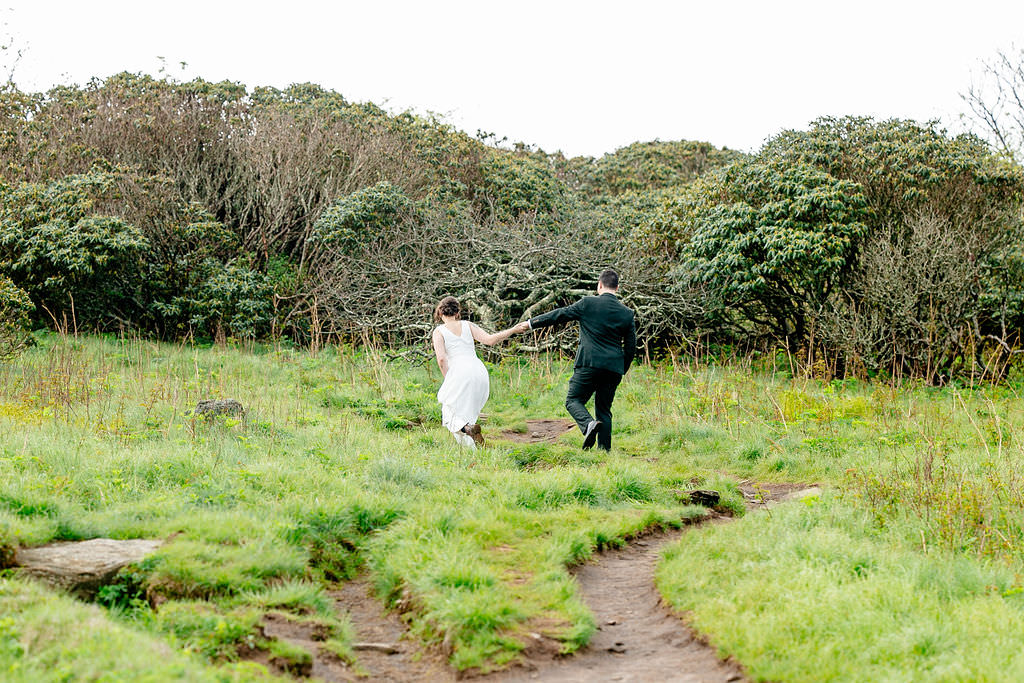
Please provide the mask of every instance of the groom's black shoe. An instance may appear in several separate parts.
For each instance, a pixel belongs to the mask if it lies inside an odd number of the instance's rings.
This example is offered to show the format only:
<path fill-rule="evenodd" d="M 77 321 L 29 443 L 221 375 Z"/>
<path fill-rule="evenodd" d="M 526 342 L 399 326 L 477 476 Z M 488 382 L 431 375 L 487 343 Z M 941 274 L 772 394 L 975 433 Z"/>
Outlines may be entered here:
<path fill-rule="evenodd" d="M 592 448 L 596 441 L 601 422 L 596 420 L 591 420 L 588 425 L 586 430 L 584 433 L 584 438 L 582 448 L 585 450 Z"/>

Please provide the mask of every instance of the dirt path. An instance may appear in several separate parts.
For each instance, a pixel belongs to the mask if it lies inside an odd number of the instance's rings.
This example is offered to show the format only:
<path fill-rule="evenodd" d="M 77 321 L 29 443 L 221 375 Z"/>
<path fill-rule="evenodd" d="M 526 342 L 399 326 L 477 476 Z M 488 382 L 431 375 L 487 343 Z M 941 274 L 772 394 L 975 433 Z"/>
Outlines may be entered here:
<path fill-rule="evenodd" d="M 570 657 L 527 656 L 523 664 L 515 669 L 486 677 L 495 683 L 620 681 L 635 682 L 672 681 L 682 683 L 712 683 L 748 680 L 737 662 L 720 660 L 714 649 L 702 641 L 679 617 L 664 604 L 654 584 L 654 573 L 662 547 L 680 538 L 685 530 L 646 536 L 619 550 L 606 551 L 573 571 L 585 602 L 594 614 L 598 629 L 586 647 Z M 744 482 L 739 486 L 751 511 L 820 493 L 820 488 L 807 484 Z M 715 521 L 726 522 L 731 518 L 716 516 Z"/>
<path fill-rule="evenodd" d="M 746 680 L 738 664 L 722 661 L 662 602 L 654 584 L 654 572 L 662 546 L 680 538 L 682 531 L 646 535 L 621 549 L 606 551 L 573 570 L 583 598 L 595 617 L 598 628 L 587 646 L 570 657 L 558 656 L 556 647 L 529 648 L 521 663 L 509 670 L 473 679 L 497 683 L 619 681 L 623 682 L 676 681 L 684 683 L 714 683 Z M 357 665 L 353 668 L 319 646 L 324 637 L 307 626 L 269 615 L 262 622 L 266 635 L 296 644 L 314 654 L 312 670 L 301 673 L 329 682 L 380 681 L 390 683 L 429 681 L 450 682 L 458 678 L 439 653 L 424 650 L 408 637 L 406 626 L 394 612 L 388 612 L 373 595 L 366 577 L 347 582 L 329 594 L 340 612 L 349 614 L 356 631 Z"/>
<path fill-rule="evenodd" d="M 526 421 L 527 428 L 525 432 L 519 432 L 511 430 L 504 430 L 500 435 L 502 439 L 518 443 L 546 443 L 555 441 L 558 437 L 576 428 L 575 422 L 568 419 L 540 419 Z"/>
<path fill-rule="evenodd" d="M 635 682 L 670 681 L 701 683 L 739 681 L 746 680 L 740 667 L 732 662 L 721 662 L 711 647 L 701 642 L 679 618 L 663 604 L 653 582 L 655 568 L 662 546 L 679 538 L 682 532 L 671 532 L 646 536 L 621 549 L 603 553 L 594 561 L 581 566 L 574 572 L 585 601 L 594 614 L 598 628 L 587 647 L 572 656 L 527 660 L 522 667 L 487 677 L 488 681 L 505 683 L 543 681 L 575 682 L 608 681 Z"/>
<path fill-rule="evenodd" d="M 373 594 L 368 578 L 362 577 L 343 584 L 330 594 L 340 612 L 348 613 L 356 632 L 356 651 L 357 665 L 367 676 L 359 680 L 392 683 L 411 681 L 431 681 L 446 682 L 455 680 L 455 675 L 440 654 L 423 650 L 416 641 L 408 637 L 406 626 L 394 611 L 387 611 L 382 604 Z M 357 680 L 353 677 L 343 680 Z"/>
<path fill-rule="evenodd" d="M 456 680 L 455 674 L 439 654 L 423 650 L 415 641 L 407 636 L 406 626 L 395 612 L 385 610 L 383 605 L 372 593 L 370 583 L 364 576 L 343 584 L 336 590 L 329 593 L 339 613 L 349 615 L 355 631 L 355 643 L 356 666 L 351 666 L 320 646 L 326 636 L 307 624 L 294 623 L 282 616 L 270 614 L 263 619 L 262 626 L 265 634 L 303 648 L 313 655 L 312 670 L 303 672 L 294 672 L 330 683 L 376 682 L 387 683 L 399 683 L 425 681 L 446 683 Z M 282 667 L 275 662 L 264 662 L 280 673 Z"/>
<path fill-rule="evenodd" d="M 673 681 L 683 683 L 722 683 L 747 680 L 738 662 L 724 660 L 663 603 L 654 583 L 654 572 L 663 546 L 680 538 L 684 530 L 643 536 L 621 549 L 606 551 L 573 570 L 584 600 L 593 613 L 598 626 L 588 645 L 570 657 L 559 656 L 551 643 L 525 651 L 521 662 L 509 670 L 473 678 L 490 683 L 620 681 L 625 682 Z M 284 619 L 264 619 L 265 634 L 300 645 L 315 655 L 311 675 L 325 681 L 379 681 L 387 683 L 422 681 L 451 682 L 458 677 L 439 653 L 425 650 L 409 637 L 404 622 L 393 612 L 387 612 L 373 594 L 366 577 L 345 583 L 330 594 L 339 611 L 349 615 L 356 631 L 358 665 L 353 668 L 319 647 L 320 634 L 305 631 Z M 741 481 L 741 489 L 751 510 L 818 493 L 819 488 L 797 484 L 758 484 Z M 567 421 L 530 421 L 544 424 L 525 436 L 527 440 L 553 439 L 573 426 Z"/>

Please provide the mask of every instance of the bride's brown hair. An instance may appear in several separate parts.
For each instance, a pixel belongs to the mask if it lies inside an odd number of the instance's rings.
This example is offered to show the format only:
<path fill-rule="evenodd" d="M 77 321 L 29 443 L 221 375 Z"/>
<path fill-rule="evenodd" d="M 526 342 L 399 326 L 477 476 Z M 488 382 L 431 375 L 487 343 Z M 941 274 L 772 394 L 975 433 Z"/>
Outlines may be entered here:
<path fill-rule="evenodd" d="M 460 317 L 461 307 L 457 299 L 451 296 L 447 296 L 440 301 L 435 310 L 435 320 L 440 323 L 444 316 L 452 316 L 458 318 Z"/>

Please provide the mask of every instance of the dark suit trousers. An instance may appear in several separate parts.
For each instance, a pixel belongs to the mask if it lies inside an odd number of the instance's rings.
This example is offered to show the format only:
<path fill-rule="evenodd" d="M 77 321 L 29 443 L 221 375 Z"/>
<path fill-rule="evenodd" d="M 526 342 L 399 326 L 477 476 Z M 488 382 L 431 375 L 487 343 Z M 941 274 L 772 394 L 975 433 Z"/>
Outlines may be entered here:
<path fill-rule="evenodd" d="M 565 407 L 584 433 L 590 421 L 594 419 L 588 411 L 585 405 L 594 394 L 596 419 L 602 423 L 598 430 L 597 443 L 599 447 L 607 450 L 611 448 L 612 414 L 611 408 L 616 390 L 623 376 L 610 370 L 583 367 L 576 368 L 569 382 Z"/>

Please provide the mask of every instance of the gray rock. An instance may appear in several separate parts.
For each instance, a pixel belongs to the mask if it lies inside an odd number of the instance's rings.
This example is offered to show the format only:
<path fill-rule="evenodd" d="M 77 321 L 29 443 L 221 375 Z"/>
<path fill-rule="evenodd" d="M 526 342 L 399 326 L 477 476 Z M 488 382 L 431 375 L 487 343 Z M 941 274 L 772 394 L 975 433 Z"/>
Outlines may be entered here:
<path fill-rule="evenodd" d="M 245 413 L 245 409 L 240 402 L 234 399 L 219 399 L 217 400 L 204 400 L 199 402 L 193 412 L 193 417 L 202 417 L 209 418 L 221 416 L 244 417 Z"/>
<path fill-rule="evenodd" d="M 23 575 L 28 575 L 63 589 L 83 599 L 91 599 L 102 586 L 109 583 L 121 568 L 141 560 L 159 548 L 163 541 L 138 539 L 130 540 L 117 540 L 100 538 L 79 542 L 62 543 L 16 550 L 14 564 Z"/>
<path fill-rule="evenodd" d="M 707 507 L 712 507 L 716 505 L 720 502 L 720 493 L 713 490 L 691 490 L 677 492 L 677 496 L 682 501 Z"/>
<path fill-rule="evenodd" d="M 811 487 L 790 492 L 781 498 L 782 501 L 801 500 L 814 496 L 820 496 L 822 493 L 822 489 L 816 485 Z"/>

